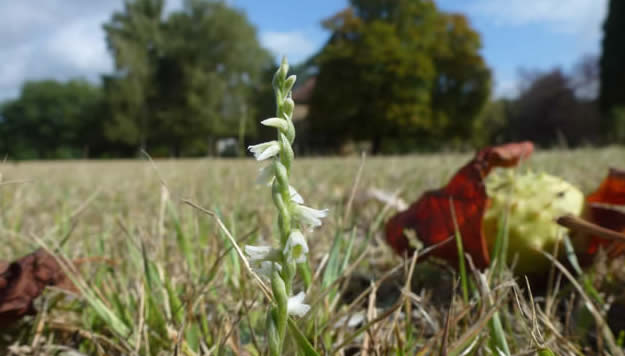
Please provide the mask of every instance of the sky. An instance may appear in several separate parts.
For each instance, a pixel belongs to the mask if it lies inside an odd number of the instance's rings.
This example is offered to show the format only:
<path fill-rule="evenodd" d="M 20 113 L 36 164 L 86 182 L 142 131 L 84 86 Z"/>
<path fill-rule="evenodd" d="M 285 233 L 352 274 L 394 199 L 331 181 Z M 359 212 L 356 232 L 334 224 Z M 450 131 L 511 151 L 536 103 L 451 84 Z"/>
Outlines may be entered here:
<path fill-rule="evenodd" d="M 585 54 L 598 55 L 602 36 L 601 29 L 607 11 L 607 0 L 438 0 L 437 4 L 443 11 L 463 13 L 468 16 L 471 24 L 482 36 L 483 46 L 482 53 L 493 72 L 496 96 L 515 96 L 518 91 L 519 69 L 548 70 L 559 66 L 567 70 Z M 81 77 L 97 83 L 101 74 L 113 71 L 112 59 L 107 50 L 102 24 L 108 20 L 113 12 L 123 8 L 123 0 L 0 0 L 0 101 L 17 97 L 23 81 L 47 79 L 66 80 Z M 245 12 L 252 24 L 256 26 L 261 43 L 278 57 L 286 54 L 292 64 L 301 61 L 317 51 L 325 42 L 329 35 L 320 25 L 322 20 L 347 6 L 348 0 L 229 0 L 231 5 Z M 182 0 L 167 0 L 167 12 L 180 8 Z"/>

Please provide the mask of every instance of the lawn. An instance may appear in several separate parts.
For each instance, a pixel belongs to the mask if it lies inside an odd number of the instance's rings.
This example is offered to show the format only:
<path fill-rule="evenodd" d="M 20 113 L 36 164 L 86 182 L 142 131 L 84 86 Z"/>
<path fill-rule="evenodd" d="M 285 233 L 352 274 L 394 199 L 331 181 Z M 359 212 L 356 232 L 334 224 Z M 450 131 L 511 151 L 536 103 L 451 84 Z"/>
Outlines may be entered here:
<path fill-rule="evenodd" d="M 80 264 L 72 277 L 82 292 L 69 297 L 59 290 L 49 289 L 37 302 L 39 313 L 0 333 L 0 352 L 21 355 L 137 355 L 265 354 L 265 317 L 268 303 L 216 220 L 188 202 L 215 213 L 240 244 L 270 244 L 276 231 L 276 215 L 269 188 L 254 183 L 261 164 L 250 159 L 138 160 L 120 161 L 7 162 L 1 165 L 0 220 L 1 235 L 0 259 L 13 260 L 43 245 Z M 395 157 L 296 158 L 291 179 L 309 206 L 330 209 L 323 226 L 308 235 L 310 250 L 308 265 L 298 275 L 295 290 L 305 290 L 312 309 L 305 317 L 292 319 L 319 354 L 437 354 L 445 342 L 451 356 L 471 346 L 476 356 L 490 354 L 488 320 L 497 309 L 512 353 L 535 352 L 530 317 L 531 304 L 527 293 L 514 291 L 528 289 L 521 278 L 515 283 L 509 275 L 492 288 L 497 292 L 492 303 L 481 303 L 478 295 L 465 304 L 458 293 L 452 303 L 453 271 L 436 263 L 418 263 L 410 279 L 413 288 L 403 289 L 410 273 L 410 260 L 402 261 L 384 242 L 384 221 L 396 211 L 366 194 L 373 187 L 399 196 L 411 203 L 425 190 L 441 187 L 471 155 L 452 153 Z M 624 340 L 622 314 L 613 315 L 617 307 L 625 309 L 625 274 L 620 260 L 600 262 L 586 274 L 607 305 L 600 305 L 601 321 L 584 309 L 584 299 L 569 282 L 554 283 L 537 297 L 536 328 L 542 335 L 536 338 L 559 355 L 585 355 L 609 352 L 611 343 L 620 349 Z M 524 167 L 561 176 L 588 193 L 597 187 L 610 167 L 625 168 L 625 148 L 538 151 Z M 287 354 L 295 354 L 294 337 L 285 346 Z M 610 320 L 612 338 L 604 327 L 601 320 Z M 453 321 L 445 328 L 447 315 Z"/>

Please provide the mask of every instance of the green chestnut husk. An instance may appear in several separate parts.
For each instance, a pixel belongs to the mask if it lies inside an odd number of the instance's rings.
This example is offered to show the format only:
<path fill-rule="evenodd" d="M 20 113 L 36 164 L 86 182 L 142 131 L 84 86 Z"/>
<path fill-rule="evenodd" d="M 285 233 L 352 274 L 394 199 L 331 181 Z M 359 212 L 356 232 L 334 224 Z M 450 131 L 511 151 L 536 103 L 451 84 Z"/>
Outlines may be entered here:
<path fill-rule="evenodd" d="M 563 238 L 569 233 L 567 229 L 559 225 L 556 221 L 558 217 L 569 214 L 575 216 L 581 216 L 583 212 L 585 203 L 584 194 L 575 186 L 561 178 L 544 173 L 526 172 L 516 172 L 511 169 L 499 169 L 492 172 L 485 180 L 486 187 L 489 203 L 483 218 L 483 232 L 492 256 L 500 225 L 501 217 L 507 214 L 508 242 L 508 264 L 514 263 L 514 273 L 533 275 L 548 272 L 551 262 L 540 251 L 552 254 L 556 251 L 563 252 Z"/>

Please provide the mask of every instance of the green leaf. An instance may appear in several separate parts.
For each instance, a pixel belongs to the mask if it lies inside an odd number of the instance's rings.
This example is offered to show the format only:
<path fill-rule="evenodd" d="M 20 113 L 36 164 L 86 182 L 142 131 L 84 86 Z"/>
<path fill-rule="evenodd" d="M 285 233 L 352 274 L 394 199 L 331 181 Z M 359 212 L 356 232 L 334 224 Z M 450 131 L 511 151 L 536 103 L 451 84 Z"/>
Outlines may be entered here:
<path fill-rule="evenodd" d="M 300 352 L 306 356 L 320 356 L 320 354 L 316 351 L 303 333 L 299 329 L 293 320 L 290 317 L 288 320 L 288 326 L 291 333 L 293 335 Z"/>

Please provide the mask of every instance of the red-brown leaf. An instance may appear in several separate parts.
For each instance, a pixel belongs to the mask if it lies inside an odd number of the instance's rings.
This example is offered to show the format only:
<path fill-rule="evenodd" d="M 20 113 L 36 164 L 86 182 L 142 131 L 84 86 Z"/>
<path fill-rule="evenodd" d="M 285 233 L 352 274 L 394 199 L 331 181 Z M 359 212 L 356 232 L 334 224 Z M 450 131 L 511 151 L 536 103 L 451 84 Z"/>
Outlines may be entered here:
<path fill-rule="evenodd" d="M 616 231 L 625 233 L 625 214 L 617 208 L 625 206 L 625 171 L 615 169 L 611 169 L 608 175 L 604 180 L 598 189 L 587 197 L 589 209 L 589 219 L 594 223 L 600 226 Z M 597 251 L 600 246 L 605 246 L 612 245 L 609 251 L 612 256 L 625 253 L 625 244 L 618 242 L 619 243 L 593 236 L 586 253 L 592 255 Z"/>
<path fill-rule="evenodd" d="M 409 229 L 414 230 L 426 247 L 444 242 L 454 235 L 455 231 L 450 208 L 450 200 L 454 205 L 454 210 L 465 251 L 470 254 L 475 264 L 479 268 L 486 267 L 489 263 L 489 256 L 486 242 L 482 230 L 483 215 L 488 203 L 488 199 L 483 179 L 494 167 L 510 167 L 516 165 L 520 161 L 530 156 L 533 151 L 533 144 L 529 142 L 520 142 L 485 148 L 477 153 L 474 159 L 469 162 L 456 173 L 447 186 L 440 189 L 425 192 L 422 197 L 410 206 L 406 211 L 399 213 L 390 219 L 386 226 L 386 240 L 398 254 L 409 253 L 413 252 L 403 231 Z M 430 254 L 444 259 L 455 265 L 458 260 L 456 244 L 452 240 L 434 249 Z"/>
<path fill-rule="evenodd" d="M 477 160 L 488 162 L 488 171 L 484 172 L 485 176 L 493 167 L 512 167 L 517 165 L 522 160 L 526 159 L 533 153 L 534 147 L 533 143 L 528 141 L 506 144 L 486 148 L 479 152 L 476 157 Z"/>
<path fill-rule="evenodd" d="M 54 286 L 69 290 L 74 290 L 74 286 L 63 272 L 55 258 L 44 250 L 40 249 L 33 253 L 23 257 L 11 263 L 0 261 L 0 329 L 7 327 L 24 316 L 36 313 L 33 302 L 43 291 L 46 286 Z"/>

